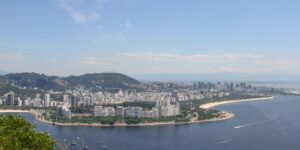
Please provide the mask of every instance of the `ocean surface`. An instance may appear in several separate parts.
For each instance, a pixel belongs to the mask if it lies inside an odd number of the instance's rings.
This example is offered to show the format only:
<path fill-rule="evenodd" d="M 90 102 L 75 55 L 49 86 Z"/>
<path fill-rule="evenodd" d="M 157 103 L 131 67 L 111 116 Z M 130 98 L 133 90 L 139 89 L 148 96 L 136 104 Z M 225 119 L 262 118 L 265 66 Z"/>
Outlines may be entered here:
<path fill-rule="evenodd" d="M 250 102 L 246 102 L 223 105 L 216 108 L 234 113 L 235 117 L 229 120 L 223 121 L 198 124 L 182 125 L 155 126 L 151 127 L 75 127 L 58 126 L 37 122 L 33 116 L 29 114 L 25 115 L 27 119 L 36 124 L 38 130 L 48 132 L 60 142 L 67 140 L 71 142 L 74 136 L 79 138 L 77 143 L 83 143 L 93 150 L 101 150 L 103 145 L 107 146 L 106 149 L 111 150 L 292 150 L 299 149 L 300 139 L 300 96 L 279 96 L 273 100 Z M 70 149 L 79 149 L 79 146 L 70 146 Z"/>

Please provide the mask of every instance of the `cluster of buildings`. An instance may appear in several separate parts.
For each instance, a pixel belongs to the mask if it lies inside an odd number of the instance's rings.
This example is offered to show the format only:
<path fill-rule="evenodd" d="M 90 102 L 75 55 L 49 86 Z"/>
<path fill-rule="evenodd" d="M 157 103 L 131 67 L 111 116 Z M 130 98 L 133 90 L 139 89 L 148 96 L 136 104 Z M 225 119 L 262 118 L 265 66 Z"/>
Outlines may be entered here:
<path fill-rule="evenodd" d="M 112 107 L 94 106 L 94 108 L 93 115 L 96 117 L 100 117 L 109 116 L 114 117 L 112 116 L 125 117 L 145 118 L 158 118 L 163 117 L 176 116 L 180 114 L 180 105 L 177 101 L 175 104 L 171 104 L 171 102 L 169 101 L 157 101 L 156 106 L 151 109 L 144 109 L 141 107 L 134 107 L 136 106 L 129 107 L 117 106 L 116 108 Z"/>
<path fill-rule="evenodd" d="M 22 99 L 18 97 L 15 97 L 13 92 L 10 92 L 4 95 L 2 98 L 0 96 L 0 104 L 11 105 L 25 106 L 40 107 L 56 107 L 65 103 L 69 103 L 71 107 L 88 106 L 100 105 L 109 104 L 121 104 L 125 102 L 146 101 L 150 101 L 154 102 L 159 101 L 183 101 L 207 99 L 212 98 L 219 97 L 219 98 L 228 96 L 235 92 L 240 93 L 248 93 L 252 92 L 257 93 L 256 89 L 251 86 L 244 83 L 236 83 L 218 82 L 214 83 L 206 82 L 197 82 L 180 84 L 168 83 L 159 82 L 159 83 L 154 82 L 152 83 L 144 83 L 150 88 L 146 90 L 138 92 L 135 90 L 120 90 L 116 92 L 101 91 L 95 92 L 91 89 L 87 89 L 83 87 L 78 87 L 72 90 L 67 90 L 63 92 L 53 91 L 47 91 L 45 95 L 38 94 L 33 98 Z M 60 95 L 61 99 L 51 99 L 50 93 L 52 95 Z"/>
<path fill-rule="evenodd" d="M 109 116 L 132 117 L 159 118 L 157 117 L 175 116 L 180 114 L 180 109 L 179 102 L 182 101 L 197 100 L 213 98 L 220 98 L 228 96 L 232 94 L 249 94 L 253 93 L 256 94 L 263 90 L 253 87 L 244 83 L 232 83 L 220 82 L 212 83 L 206 82 L 182 83 L 175 83 L 151 82 L 144 84 L 149 88 L 143 91 L 129 90 L 118 90 L 117 92 L 101 91 L 95 91 L 92 89 L 88 89 L 80 86 L 72 90 L 67 90 L 62 92 L 54 91 L 45 91 L 47 94 L 36 94 L 36 96 L 32 98 L 29 97 L 24 99 L 16 96 L 14 92 L 10 92 L 0 97 L 0 105 L 35 107 L 56 107 L 60 116 L 69 118 L 73 115 L 69 107 L 94 106 L 94 116 Z M 151 109 L 144 109 L 140 107 L 122 107 L 123 102 L 156 102 L 156 106 Z M 113 104 L 118 106 L 116 107 L 102 107 L 107 104 Z"/>
<path fill-rule="evenodd" d="M 44 94 L 43 97 L 44 98 L 41 98 L 41 94 L 36 94 L 36 97 L 32 99 L 28 97 L 29 98 L 23 99 L 22 99 L 19 97 L 15 96 L 15 93 L 11 91 L 6 94 L 1 98 L 0 99 L 0 105 L 15 106 L 19 106 L 38 107 L 48 107 L 52 106 L 53 107 L 57 106 L 62 102 L 56 101 L 51 101 L 50 94 L 48 93 Z"/>

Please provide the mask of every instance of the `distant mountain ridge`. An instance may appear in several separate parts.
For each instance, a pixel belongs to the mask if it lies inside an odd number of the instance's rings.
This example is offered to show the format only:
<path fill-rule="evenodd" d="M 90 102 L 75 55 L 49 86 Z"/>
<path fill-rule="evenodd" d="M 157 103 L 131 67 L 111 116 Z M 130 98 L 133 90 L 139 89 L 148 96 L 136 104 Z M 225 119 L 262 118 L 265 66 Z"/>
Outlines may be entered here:
<path fill-rule="evenodd" d="M 10 73 L 9 71 L 4 70 L 0 69 L 0 75 L 4 75 Z"/>
<path fill-rule="evenodd" d="M 24 72 L 26 73 L 16 73 L 8 74 L 0 76 L 0 82 L 12 84 L 21 87 L 33 88 L 37 88 L 43 90 L 51 90 L 49 89 L 61 91 L 67 89 L 71 89 L 77 86 L 84 86 L 89 88 L 93 88 L 112 89 L 143 89 L 143 84 L 137 80 L 126 75 L 119 73 L 93 73 L 76 76 L 61 77 L 55 76 L 48 76 L 44 74 L 33 73 Z"/>

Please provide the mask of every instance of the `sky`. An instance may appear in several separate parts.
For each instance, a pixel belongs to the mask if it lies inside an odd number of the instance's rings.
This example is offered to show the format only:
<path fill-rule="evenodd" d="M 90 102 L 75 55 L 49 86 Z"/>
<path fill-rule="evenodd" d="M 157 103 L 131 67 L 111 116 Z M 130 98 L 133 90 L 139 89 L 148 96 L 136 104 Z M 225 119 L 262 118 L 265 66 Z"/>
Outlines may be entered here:
<path fill-rule="evenodd" d="M 120 72 L 140 78 L 183 79 L 216 79 L 221 80 L 225 79 L 238 80 L 287 80 L 300 77 L 300 15 L 300 0 L 25 0 L 0 0 L 0 70 L 12 72 L 35 72 L 63 76 L 97 72 Z"/>

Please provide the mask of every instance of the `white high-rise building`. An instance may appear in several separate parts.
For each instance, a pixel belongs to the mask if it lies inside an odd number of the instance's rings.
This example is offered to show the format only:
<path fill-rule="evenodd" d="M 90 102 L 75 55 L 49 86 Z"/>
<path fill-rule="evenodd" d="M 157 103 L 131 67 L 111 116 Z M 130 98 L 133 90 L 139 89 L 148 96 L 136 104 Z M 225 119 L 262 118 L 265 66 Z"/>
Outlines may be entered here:
<path fill-rule="evenodd" d="M 63 102 L 65 103 L 69 103 L 69 99 L 68 95 L 65 94 L 63 97 Z"/>
<path fill-rule="evenodd" d="M 50 101 L 50 93 L 49 95 L 48 93 L 44 95 L 44 107 L 49 107 Z"/>
<path fill-rule="evenodd" d="M 94 115 L 95 117 L 104 116 L 104 112 L 103 114 L 104 109 L 103 111 L 103 106 L 94 106 Z"/>
<path fill-rule="evenodd" d="M 22 105 L 22 101 L 21 98 L 18 98 L 17 101 L 19 107 L 23 106 Z"/>

